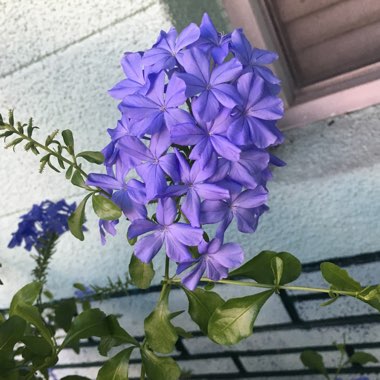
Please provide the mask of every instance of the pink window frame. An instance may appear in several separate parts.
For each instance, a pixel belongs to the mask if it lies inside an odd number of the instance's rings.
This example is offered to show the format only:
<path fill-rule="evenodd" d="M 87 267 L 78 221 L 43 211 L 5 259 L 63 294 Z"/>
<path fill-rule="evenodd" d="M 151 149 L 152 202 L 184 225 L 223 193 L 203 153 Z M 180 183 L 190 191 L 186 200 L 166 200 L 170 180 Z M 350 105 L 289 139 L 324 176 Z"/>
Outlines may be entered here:
<path fill-rule="evenodd" d="M 294 83 L 285 59 L 281 59 L 281 46 L 264 0 L 223 0 L 225 10 L 233 27 L 242 27 L 249 39 L 256 47 L 280 52 L 280 60 L 273 65 L 272 70 L 282 79 L 283 89 L 282 95 L 286 106 L 285 116 L 281 121 L 279 125 L 283 130 L 307 125 L 316 121 L 331 118 L 338 115 L 368 107 L 380 103 L 380 62 L 301 88 L 297 88 Z"/>

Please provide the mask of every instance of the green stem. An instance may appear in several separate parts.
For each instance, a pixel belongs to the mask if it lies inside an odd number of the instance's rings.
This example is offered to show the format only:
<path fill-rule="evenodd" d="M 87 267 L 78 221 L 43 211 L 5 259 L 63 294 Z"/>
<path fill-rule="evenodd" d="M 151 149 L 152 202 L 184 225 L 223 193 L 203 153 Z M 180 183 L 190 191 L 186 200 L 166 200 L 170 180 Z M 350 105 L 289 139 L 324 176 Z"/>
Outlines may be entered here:
<path fill-rule="evenodd" d="M 204 282 L 219 283 L 232 285 L 253 287 L 257 288 L 272 289 L 278 289 L 299 291 L 314 292 L 321 293 L 325 293 L 330 294 L 331 290 L 327 288 L 318 288 L 314 287 L 294 286 L 282 285 L 278 286 L 273 284 L 265 284 L 252 282 L 229 280 L 228 279 L 224 280 L 215 281 L 207 278 L 202 277 L 199 281 Z M 334 290 L 333 293 L 337 294 L 350 296 L 357 297 L 358 292 L 348 291 Z M 170 282 L 174 284 L 182 282 L 180 279 L 171 279 Z"/>
<path fill-rule="evenodd" d="M 79 166 L 76 161 L 72 161 L 63 156 L 57 152 L 40 143 L 32 138 L 22 133 L 21 133 L 15 128 L 8 124 L 5 124 L 6 129 L 12 130 L 15 133 L 24 139 L 32 143 L 36 146 L 44 150 L 50 154 L 60 159 L 66 163 L 73 166 L 76 169 L 86 178 L 88 177 L 88 174 L 82 170 Z"/>
<path fill-rule="evenodd" d="M 165 280 L 168 280 L 169 278 L 169 271 L 170 263 L 169 258 L 170 257 L 166 256 L 165 263 Z"/>
<path fill-rule="evenodd" d="M 143 364 L 141 364 L 141 367 L 140 380 L 145 380 L 145 370 Z"/>
<path fill-rule="evenodd" d="M 37 367 L 32 367 L 31 371 L 25 378 L 25 380 L 29 380 L 33 379 L 34 376 L 36 372 L 45 368 L 47 367 L 45 366 L 47 365 L 43 364 Z"/>

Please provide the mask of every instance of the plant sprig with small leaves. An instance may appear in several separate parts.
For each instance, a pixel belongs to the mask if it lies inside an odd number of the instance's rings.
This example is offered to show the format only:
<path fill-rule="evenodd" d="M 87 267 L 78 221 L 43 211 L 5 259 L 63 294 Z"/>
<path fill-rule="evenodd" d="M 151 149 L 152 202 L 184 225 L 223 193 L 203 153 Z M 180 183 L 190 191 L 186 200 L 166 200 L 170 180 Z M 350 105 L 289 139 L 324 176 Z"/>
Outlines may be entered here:
<path fill-rule="evenodd" d="M 378 363 L 378 359 L 373 354 L 361 351 L 355 351 L 352 346 L 345 343 L 335 343 L 334 345 L 340 354 L 336 364 L 335 368 L 326 368 L 323 357 L 321 354 L 314 350 L 310 349 L 306 350 L 301 353 L 300 358 L 304 366 L 308 368 L 315 373 L 321 374 L 325 379 L 330 380 L 333 373 L 333 380 L 340 380 L 339 376 L 342 372 L 351 373 L 354 371 L 356 373 L 361 373 L 365 372 L 364 366 L 369 363 Z M 360 377 L 354 380 L 364 380 L 368 378 Z"/>
<path fill-rule="evenodd" d="M 102 220 L 113 220 L 118 219 L 121 215 L 121 210 L 110 198 L 108 193 L 102 189 L 95 186 L 90 186 L 86 185 L 85 180 L 88 176 L 78 160 L 82 159 L 93 164 L 102 164 L 104 160 L 102 153 L 95 151 L 84 151 L 79 153 L 75 153 L 74 139 L 72 131 L 68 129 L 62 131 L 61 135 L 63 142 L 58 139 L 59 130 L 56 130 L 47 136 L 44 143 L 39 142 L 33 138 L 33 133 L 38 127 L 34 126 L 32 117 L 28 123 L 15 122 L 13 110 L 9 110 L 8 122 L 4 122 L 3 118 L 0 113 L 0 138 L 3 138 L 6 143 L 5 148 L 11 148 L 15 149 L 18 144 L 25 143 L 24 148 L 27 151 L 31 151 L 36 155 L 44 154 L 40 160 L 40 173 L 42 173 L 46 166 L 59 173 L 64 169 L 66 179 L 70 180 L 73 185 L 81 188 L 89 192 L 79 205 L 76 211 L 69 220 L 69 227 L 74 236 L 81 240 L 84 240 L 83 230 L 83 226 L 85 219 L 85 207 L 89 198 L 92 198 L 94 211 Z"/>

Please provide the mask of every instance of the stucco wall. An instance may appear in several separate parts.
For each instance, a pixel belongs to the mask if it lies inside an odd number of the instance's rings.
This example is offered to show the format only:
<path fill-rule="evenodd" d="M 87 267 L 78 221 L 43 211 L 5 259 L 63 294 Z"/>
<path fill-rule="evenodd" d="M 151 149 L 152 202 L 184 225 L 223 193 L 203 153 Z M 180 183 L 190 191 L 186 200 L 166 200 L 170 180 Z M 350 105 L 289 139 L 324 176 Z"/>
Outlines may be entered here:
<path fill-rule="evenodd" d="M 108 141 L 106 129 L 115 125 L 118 117 L 116 102 L 107 95 L 107 90 L 122 77 L 119 61 L 124 51 L 144 50 L 153 43 L 161 29 L 167 29 L 172 23 L 181 28 L 191 21 L 199 22 L 203 11 L 209 11 L 219 28 L 225 31 L 228 27 L 219 3 L 215 1 L 130 1 L 101 0 L 86 2 L 75 0 L 60 2 L 37 0 L 31 1 L 0 1 L 0 22 L 2 29 L 0 36 L 0 112 L 15 108 L 16 119 L 25 120 L 32 116 L 40 128 L 39 135 L 43 137 L 53 130 L 71 128 L 77 138 L 78 150 L 100 150 Z M 249 257 L 263 249 L 286 250 L 295 253 L 303 262 L 380 250 L 380 167 L 379 134 L 380 105 L 329 120 L 286 132 L 286 143 L 274 152 L 289 165 L 275 171 L 275 177 L 270 186 L 270 212 L 263 216 L 256 235 L 239 235 L 240 241 Z M 17 152 L 0 150 L 0 186 L 1 190 L 0 225 L 0 277 L 5 283 L 0 289 L 0 307 L 5 307 L 11 296 L 19 287 L 28 282 L 31 260 L 27 252 L 21 249 L 7 250 L 11 232 L 17 228 L 18 218 L 34 204 L 46 199 L 77 201 L 81 199 L 81 191 L 66 183 L 63 176 L 48 170 L 38 175 L 38 158 L 17 148 Z M 88 212 L 86 240 L 83 244 L 67 234 L 61 239 L 51 267 L 48 287 L 58 298 L 72 294 L 71 284 L 75 282 L 103 284 L 108 276 L 114 278 L 127 270 L 131 250 L 124 239 L 127 224 L 121 225 L 119 237 L 109 239 L 105 247 L 100 246 L 95 216 Z M 133 316 L 125 322 L 137 331 L 141 330 L 141 320 L 155 300 L 148 297 L 144 300 L 126 300 L 124 309 L 134 309 Z M 287 317 L 279 303 L 272 302 L 267 308 L 262 320 L 277 316 L 275 322 L 287 322 Z M 111 310 L 123 310 L 122 304 L 111 301 L 105 307 Z M 236 233 L 232 228 L 225 239 L 235 240 Z M 157 271 L 161 266 L 160 260 L 156 260 Z"/>

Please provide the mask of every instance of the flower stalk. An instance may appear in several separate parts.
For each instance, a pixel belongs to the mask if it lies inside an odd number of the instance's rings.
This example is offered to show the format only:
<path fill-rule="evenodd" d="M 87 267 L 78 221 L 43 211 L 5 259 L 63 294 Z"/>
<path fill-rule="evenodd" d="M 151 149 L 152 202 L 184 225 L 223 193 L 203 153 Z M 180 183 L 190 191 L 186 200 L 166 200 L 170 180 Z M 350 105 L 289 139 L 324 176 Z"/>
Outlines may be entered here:
<path fill-rule="evenodd" d="M 259 288 L 277 290 L 275 289 L 298 291 L 324 293 L 331 294 L 332 290 L 328 288 L 323 288 L 302 286 L 280 285 L 270 284 L 266 284 L 249 281 L 242 281 L 226 279 L 218 280 L 217 281 L 204 277 L 200 278 L 200 282 L 203 282 L 215 284 L 222 284 L 239 286 Z M 360 292 L 355 291 L 333 290 L 333 293 L 336 294 L 355 297 L 358 297 Z M 177 286 L 181 284 L 181 279 L 178 278 L 168 279 L 167 283 L 177 285 Z"/>

